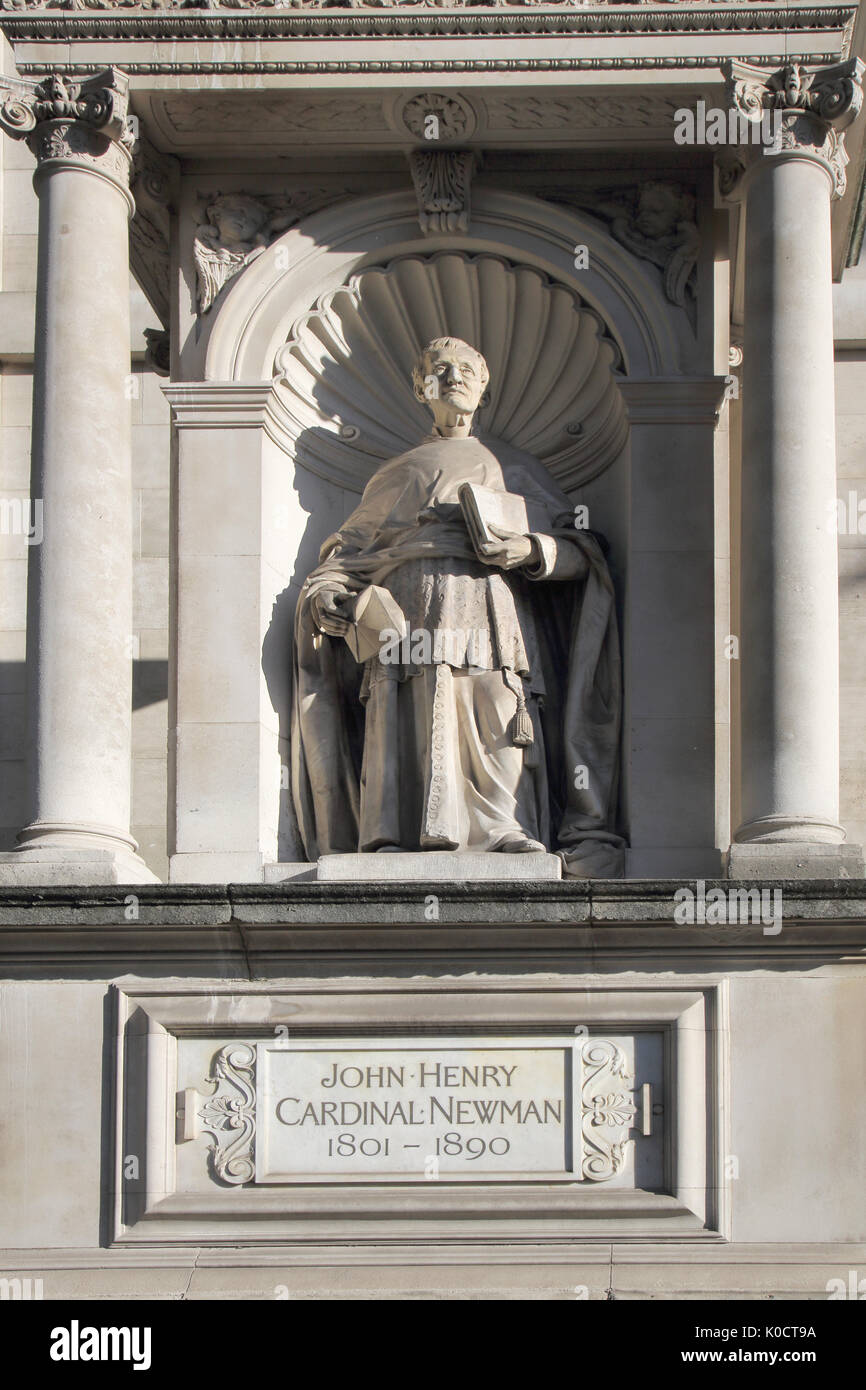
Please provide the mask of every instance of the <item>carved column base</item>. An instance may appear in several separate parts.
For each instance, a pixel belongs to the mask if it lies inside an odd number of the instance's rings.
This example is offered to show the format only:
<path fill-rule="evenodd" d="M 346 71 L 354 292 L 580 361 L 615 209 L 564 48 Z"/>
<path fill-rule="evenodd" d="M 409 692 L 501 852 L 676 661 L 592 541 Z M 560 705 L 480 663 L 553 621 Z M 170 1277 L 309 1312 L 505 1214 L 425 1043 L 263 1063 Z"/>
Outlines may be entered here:
<path fill-rule="evenodd" d="M 135 854 L 125 855 L 103 850 L 53 850 L 0 853 L 0 884 L 7 887 L 95 886 L 155 884 L 160 881 Z"/>
<path fill-rule="evenodd" d="M 727 856 L 727 876 L 732 879 L 759 880 L 782 879 L 831 879 L 862 878 L 864 874 L 864 856 L 861 846 L 849 844 L 818 844 L 812 841 L 788 841 L 784 842 L 756 842 L 732 845 Z"/>
<path fill-rule="evenodd" d="M 110 828 L 94 825 L 36 822 L 18 832 L 19 847 L 8 853 L 0 854 L 0 885 L 31 886 L 46 884 L 91 884 L 96 885 L 154 883 L 160 881 L 137 854 L 137 842 L 130 837 L 112 832 Z"/>

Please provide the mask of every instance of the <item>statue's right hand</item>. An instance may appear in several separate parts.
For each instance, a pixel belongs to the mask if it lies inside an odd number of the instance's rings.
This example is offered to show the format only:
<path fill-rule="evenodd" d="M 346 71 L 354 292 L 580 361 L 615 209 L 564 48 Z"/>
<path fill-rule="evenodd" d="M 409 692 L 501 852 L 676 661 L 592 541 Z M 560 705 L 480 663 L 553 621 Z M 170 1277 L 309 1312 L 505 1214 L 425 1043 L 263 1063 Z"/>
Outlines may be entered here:
<path fill-rule="evenodd" d="M 310 601 L 310 608 L 313 621 L 320 631 L 336 637 L 343 636 L 349 627 L 349 621 L 341 611 L 340 602 L 348 596 L 349 591 L 339 586 L 328 586 L 319 590 Z"/>

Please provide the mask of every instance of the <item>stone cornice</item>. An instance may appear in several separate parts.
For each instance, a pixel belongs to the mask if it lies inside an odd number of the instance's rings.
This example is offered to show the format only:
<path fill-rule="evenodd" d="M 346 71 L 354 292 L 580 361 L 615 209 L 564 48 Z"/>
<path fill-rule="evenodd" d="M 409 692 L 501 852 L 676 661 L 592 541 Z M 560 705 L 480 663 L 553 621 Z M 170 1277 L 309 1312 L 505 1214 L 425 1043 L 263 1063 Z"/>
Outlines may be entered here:
<path fill-rule="evenodd" d="M 603 3 L 573 9 L 569 0 L 527 6 L 524 0 L 491 0 L 490 5 L 462 5 L 456 0 L 444 9 L 434 4 L 416 4 L 398 0 L 374 0 L 364 12 L 318 0 L 305 0 L 296 8 L 268 5 L 246 7 L 242 0 L 216 0 L 216 7 L 169 4 L 155 8 L 147 3 L 116 9 L 117 0 L 90 0 L 86 11 L 65 7 L 70 1 L 1 0 L 11 8 L 0 12 L 0 28 L 13 40 L 140 38 L 293 38 L 512 34 L 519 35 L 582 34 L 604 36 L 818 33 L 836 29 L 845 31 L 844 57 L 857 4 L 796 6 L 743 3 L 677 4 L 610 6 Z"/>
<path fill-rule="evenodd" d="M 720 67 L 719 58 L 699 55 L 614 58 L 593 57 L 560 59 L 480 59 L 442 60 L 434 59 L 352 60 L 196 61 L 193 65 L 181 57 L 174 61 L 124 61 L 124 71 L 131 76 L 275 75 L 364 74 L 371 78 L 379 74 L 399 73 L 414 76 L 421 74 L 456 74 L 522 72 L 541 75 L 551 72 L 584 72 L 709 70 L 717 74 Z M 82 62 L 65 63 L 52 60 L 44 63 L 21 63 L 18 71 L 28 76 L 39 76 L 49 71 L 80 78 L 92 72 L 94 65 Z M 772 54 L 752 56 L 743 60 L 754 66 L 764 65 L 773 70 L 788 61 L 807 61 L 803 55 Z M 812 60 L 824 66 L 835 62 L 837 54 L 810 55 Z"/>
<path fill-rule="evenodd" d="M 264 423 L 273 395 L 272 381 L 251 383 L 228 382 L 168 383 L 161 387 L 170 404 L 175 423 L 185 428 L 224 428 L 228 423 L 233 427 L 259 427 Z"/>
<path fill-rule="evenodd" d="M 624 378 L 618 384 L 625 400 L 630 424 L 715 424 L 724 398 L 726 376 L 693 377 L 681 376 L 674 378 L 651 377 L 642 379 Z"/>
<path fill-rule="evenodd" d="M 767 937 L 760 924 L 683 926 L 674 922 L 675 891 L 689 885 L 678 879 L 521 884 L 518 895 L 512 885 L 490 883 L 326 884 L 289 882 L 275 885 L 140 885 L 105 888 L 0 888 L 0 953 L 6 978 L 41 978 L 48 972 L 75 978 L 115 978 L 123 973 L 169 974 L 264 980 L 307 973 L 310 961 L 330 959 L 354 970 L 412 962 L 417 969 L 473 969 L 473 962 L 497 963 L 507 970 L 543 958 L 552 970 L 578 973 L 623 967 L 713 970 L 809 968 L 832 962 L 862 962 L 866 953 L 866 880 L 707 882 L 705 888 L 780 890 L 783 904 L 781 932 Z M 439 921 L 425 921 L 425 899 L 433 892 L 439 901 Z M 131 899 L 138 919 L 129 920 Z"/>

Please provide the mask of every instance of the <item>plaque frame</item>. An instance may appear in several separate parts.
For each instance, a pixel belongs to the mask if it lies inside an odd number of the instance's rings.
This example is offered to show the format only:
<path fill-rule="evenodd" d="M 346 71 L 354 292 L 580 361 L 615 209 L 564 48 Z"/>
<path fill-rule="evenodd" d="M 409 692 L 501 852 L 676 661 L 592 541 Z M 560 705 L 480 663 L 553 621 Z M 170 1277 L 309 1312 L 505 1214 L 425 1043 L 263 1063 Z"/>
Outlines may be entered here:
<path fill-rule="evenodd" d="M 113 986 L 116 1032 L 112 1122 L 114 1149 L 106 1213 L 112 1246 L 275 1244 L 309 1247 L 341 1241 L 364 1245 L 403 1239 L 447 1247 L 448 1242 L 524 1241 L 545 1248 L 570 1240 L 729 1240 L 731 1183 L 725 1172 L 729 1125 L 727 983 L 724 976 L 624 982 L 569 977 L 523 980 L 392 979 L 243 982 L 125 981 Z M 502 1038 L 539 1032 L 570 1033 L 583 1024 L 593 1033 L 661 1031 L 665 1039 L 665 1192 L 582 1183 L 449 1182 L 447 1177 L 426 1185 L 326 1183 L 287 1187 L 209 1185 L 193 1192 L 178 1189 L 176 1151 L 177 1044 L 183 1038 L 207 1039 L 215 1051 L 235 1040 L 248 1043 L 272 1037 L 278 1025 L 324 1037 L 417 1033 L 431 1038 L 485 1032 Z"/>

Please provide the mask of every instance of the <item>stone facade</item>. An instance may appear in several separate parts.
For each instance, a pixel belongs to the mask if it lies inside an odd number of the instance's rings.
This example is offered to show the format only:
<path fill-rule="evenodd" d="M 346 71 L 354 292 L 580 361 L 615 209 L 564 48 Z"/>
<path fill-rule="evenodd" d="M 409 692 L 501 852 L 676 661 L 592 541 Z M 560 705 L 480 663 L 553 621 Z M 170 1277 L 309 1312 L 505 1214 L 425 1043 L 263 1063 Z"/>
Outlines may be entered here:
<path fill-rule="evenodd" d="M 0 938 L 5 1088 L 15 1120 L 0 1157 L 5 1202 L 0 1274 L 44 1277 L 47 1297 L 284 1297 L 507 1297 L 820 1298 L 866 1254 L 861 1132 L 866 754 L 862 752 L 866 400 L 864 5 L 839 3 L 371 5 L 93 4 L 81 9 L 27 0 L 2 12 L 0 376 Z M 535 460 L 604 539 L 622 645 L 620 784 L 611 825 L 618 865 L 560 882 L 568 846 L 537 842 L 534 853 L 307 853 L 291 766 L 293 615 L 320 554 L 382 465 L 415 449 L 428 424 L 409 372 L 425 343 L 445 337 L 484 352 L 490 389 L 477 408 L 486 433 Z M 48 1128 L 70 1158 L 61 1184 L 39 1145 Z M 741 138 L 704 139 L 712 112 Z M 513 1074 L 517 1108 L 495 1108 Z M 677 139 L 683 109 L 704 125 Z"/>

